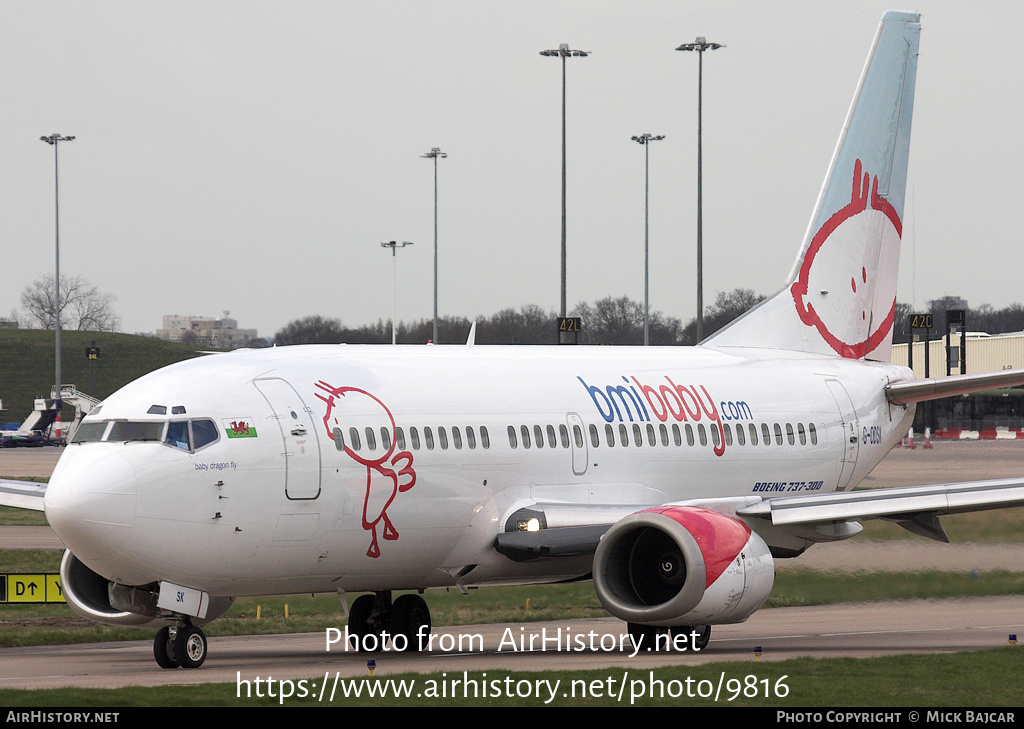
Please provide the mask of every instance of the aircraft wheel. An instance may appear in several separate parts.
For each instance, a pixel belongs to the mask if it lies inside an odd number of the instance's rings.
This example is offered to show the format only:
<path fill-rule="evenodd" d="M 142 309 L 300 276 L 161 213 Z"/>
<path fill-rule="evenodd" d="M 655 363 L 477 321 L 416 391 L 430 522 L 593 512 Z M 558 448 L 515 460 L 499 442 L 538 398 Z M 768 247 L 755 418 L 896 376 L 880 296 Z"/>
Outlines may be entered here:
<path fill-rule="evenodd" d="M 365 641 L 366 637 L 377 631 L 372 630 L 370 624 L 370 618 L 372 614 L 375 602 L 375 596 L 367 594 L 359 597 L 352 604 L 349 611 L 348 626 L 348 635 L 354 650 L 362 652 L 374 652 L 381 648 L 379 634 L 376 641 Z M 370 650 L 366 651 L 368 645 Z"/>
<path fill-rule="evenodd" d="M 183 668 L 197 668 L 202 665 L 206 658 L 207 652 L 207 640 L 202 630 L 193 626 L 187 625 L 178 628 L 175 643 L 175 652 Z"/>
<path fill-rule="evenodd" d="M 712 625 L 705 625 L 700 627 L 698 634 L 698 638 L 694 647 L 695 649 L 704 650 L 708 645 L 710 640 Z"/>
<path fill-rule="evenodd" d="M 421 596 L 414 594 L 406 594 L 399 597 L 392 606 L 391 625 L 392 634 L 396 636 L 401 635 L 405 637 L 404 646 L 400 640 L 399 647 L 406 651 L 415 652 L 427 648 L 431 627 L 431 620 L 429 608 Z"/>
<path fill-rule="evenodd" d="M 154 657 L 157 663 L 161 668 L 168 669 L 180 668 L 180 664 L 176 657 L 175 648 L 175 634 L 170 627 L 163 627 L 158 631 L 154 640 Z"/>
<path fill-rule="evenodd" d="M 658 640 L 658 636 L 664 633 L 666 629 L 661 627 L 629 622 L 627 625 L 627 630 L 635 649 L 642 651 L 655 651 L 659 649 Z"/>
<path fill-rule="evenodd" d="M 711 625 L 704 625 L 700 626 L 681 626 L 673 629 L 673 636 L 681 633 L 687 635 L 687 650 L 692 651 L 703 651 L 709 643 L 711 634 Z M 692 637 L 695 632 L 696 638 Z"/>

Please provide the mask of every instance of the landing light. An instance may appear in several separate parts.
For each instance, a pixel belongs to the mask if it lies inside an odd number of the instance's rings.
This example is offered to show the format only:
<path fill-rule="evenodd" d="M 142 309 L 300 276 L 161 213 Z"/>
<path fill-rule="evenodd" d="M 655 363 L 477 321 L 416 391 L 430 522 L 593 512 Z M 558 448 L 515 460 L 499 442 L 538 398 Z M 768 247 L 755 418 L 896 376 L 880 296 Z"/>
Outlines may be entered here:
<path fill-rule="evenodd" d="M 539 531 L 541 527 L 540 521 L 538 518 L 535 517 L 524 520 L 517 521 L 516 527 L 517 531 L 526 532 L 535 532 Z"/>

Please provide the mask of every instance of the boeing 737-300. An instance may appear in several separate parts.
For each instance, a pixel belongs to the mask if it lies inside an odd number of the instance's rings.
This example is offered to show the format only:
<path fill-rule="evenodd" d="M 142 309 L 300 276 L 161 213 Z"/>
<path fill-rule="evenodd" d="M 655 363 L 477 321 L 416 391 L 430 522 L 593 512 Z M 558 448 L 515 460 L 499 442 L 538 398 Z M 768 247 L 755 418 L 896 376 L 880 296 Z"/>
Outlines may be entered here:
<path fill-rule="evenodd" d="M 704 648 L 712 625 L 744 621 L 765 602 L 773 586 L 775 560 L 796 557 L 815 543 L 845 539 L 861 532 L 860 520 L 886 517 L 921 535 L 944 540 L 941 515 L 1024 504 L 1024 480 L 851 491 L 908 432 L 918 401 L 992 387 L 1024 383 L 1024 370 L 917 381 L 910 370 L 889 363 L 920 29 L 918 14 L 889 11 L 881 21 L 794 265 L 782 290 L 695 347 L 293 346 L 210 355 L 160 369 L 114 392 L 85 417 L 45 487 L 5 483 L 0 502 L 41 509 L 67 549 L 60 567 L 64 596 L 75 612 L 102 623 L 157 627 L 153 653 L 161 667 L 199 667 L 208 653 L 202 626 L 223 614 L 236 596 L 338 592 L 348 612 L 348 632 L 360 649 L 378 647 L 386 632 L 398 646 L 417 650 L 431 631 L 430 611 L 419 593 L 427 589 L 590 579 L 607 612 L 623 620 L 637 644 L 668 634 L 692 636 L 691 648 Z"/>

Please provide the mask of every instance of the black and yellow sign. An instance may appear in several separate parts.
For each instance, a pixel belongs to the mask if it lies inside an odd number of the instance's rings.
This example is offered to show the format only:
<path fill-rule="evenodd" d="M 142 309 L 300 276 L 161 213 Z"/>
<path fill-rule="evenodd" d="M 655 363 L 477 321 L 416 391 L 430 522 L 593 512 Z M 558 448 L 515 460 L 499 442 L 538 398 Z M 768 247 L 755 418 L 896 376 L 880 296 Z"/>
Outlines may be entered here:
<path fill-rule="evenodd" d="M 924 330 L 931 331 L 933 328 L 933 315 L 929 313 L 925 314 L 915 314 L 911 316 L 910 325 L 911 330 Z"/>
<path fill-rule="evenodd" d="M 23 603 L 66 603 L 60 584 L 60 576 L 56 573 L 37 573 L 35 574 L 10 574 L 0 575 L 0 603 L 14 604 Z"/>
<path fill-rule="evenodd" d="M 560 317 L 558 320 L 558 327 L 560 332 L 580 333 L 581 329 L 581 317 Z"/>

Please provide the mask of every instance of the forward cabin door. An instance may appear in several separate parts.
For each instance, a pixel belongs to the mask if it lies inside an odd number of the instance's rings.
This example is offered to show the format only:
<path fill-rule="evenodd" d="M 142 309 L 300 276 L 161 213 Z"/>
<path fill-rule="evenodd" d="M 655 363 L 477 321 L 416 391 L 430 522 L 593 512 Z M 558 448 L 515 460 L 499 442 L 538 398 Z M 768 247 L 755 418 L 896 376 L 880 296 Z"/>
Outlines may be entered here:
<path fill-rule="evenodd" d="M 304 499 L 317 499 L 321 490 L 320 474 L 320 450 L 314 415 L 291 385 L 281 378 L 255 379 L 254 384 L 271 406 L 283 442 L 282 463 L 285 475 L 285 490 L 287 498 L 295 500 Z"/>

